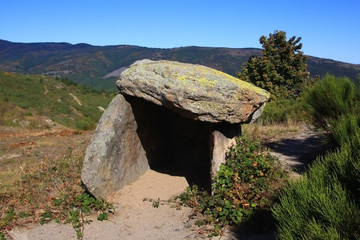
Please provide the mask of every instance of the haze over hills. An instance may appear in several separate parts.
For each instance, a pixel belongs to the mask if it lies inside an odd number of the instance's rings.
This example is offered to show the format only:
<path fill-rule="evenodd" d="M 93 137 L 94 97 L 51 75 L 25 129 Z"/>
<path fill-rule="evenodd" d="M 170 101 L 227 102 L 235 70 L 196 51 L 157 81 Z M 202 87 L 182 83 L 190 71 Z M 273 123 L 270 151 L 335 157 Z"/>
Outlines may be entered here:
<path fill-rule="evenodd" d="M 251 48 L 225 48 L 199 47 L 193 46 L 167 49 L 155 48 L 149 48 L 137 46 L 126 45 L 106 46 L 94 46 L 87 44 L 51 43 L 17 43 L 0 40 L 0 70 L 18 73 L 41 74 L 52 76 L 66 77 L 78 83 L 105 89 L 115 89 L 114 82 L 122 71 L 136 60 L 145 58 L 155 60 L 170 60 L 183 62 L 200 64 L 220 70 L 229 74 L 234 75 L 241 70 L 241 65 L 252 55 L 261 55 L 261 49 Z M 312 76 L 318 75 L 323 76 L 327 73 L 337 76 L 344 76 L 354 79 L 360 75 L 360 65 L 341 62 L 333 60 L 310 56 L 307 62 L 309 70 Z"/>

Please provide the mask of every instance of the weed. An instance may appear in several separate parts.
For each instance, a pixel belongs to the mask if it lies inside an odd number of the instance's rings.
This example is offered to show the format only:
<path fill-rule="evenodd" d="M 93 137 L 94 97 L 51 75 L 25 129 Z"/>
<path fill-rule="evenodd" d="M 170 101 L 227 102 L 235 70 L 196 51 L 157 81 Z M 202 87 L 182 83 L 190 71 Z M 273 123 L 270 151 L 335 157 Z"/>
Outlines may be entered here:
<path fill-rule="evenodd" d="M 101 221 L 106 220 L 108 220 L 108 214 L 105 212 L 103 212 L 99 214 L 97 218 L 97 220 Z"/>
<path fill-rule="evenodd" d="M 21 210 L 18 214 L 18 217 L 23 218 L 29 217 L 31 215 L 29 213 L 22 211 Z"/>
<path fill-rule="evenodd" d="M 160 199 L 158 198 L 157 200 L 153 201 L 152 207 L 153 206 L 154 208 L 158 208 L 160 205 Z"/>
<path fill-rule="evenodd" d="M 46 210 L 42 215 L 41 213 L 40 220 L 40 224 L 42 225 L 51 221 L 53 217 L 53 216 L 50 210 Z"/>
<path fill-rule="evenodd" d="M 6 212 L 5 210 L 5 217 L 1 218 L 0 225 L 2 227 L 9 225 L 15 220 L 15 209 L 12 205 Z"/>

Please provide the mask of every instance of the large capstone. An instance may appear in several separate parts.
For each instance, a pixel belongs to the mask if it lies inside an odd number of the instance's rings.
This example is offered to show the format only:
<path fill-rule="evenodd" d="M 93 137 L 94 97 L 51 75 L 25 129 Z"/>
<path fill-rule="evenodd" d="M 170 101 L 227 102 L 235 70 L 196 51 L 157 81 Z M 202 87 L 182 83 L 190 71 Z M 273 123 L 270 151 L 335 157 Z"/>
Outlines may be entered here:
<path fill-rule="evenodd" d="M 196 120 L 217 123 L 223 122 L 234 123 L 240 123 L 250 121 L 253 114 L 257 110 L 269 99 L 269 93 L 249 83 L 217 70 L 200 65 L 189 64 L 170 61 L 160 61 L 142 60 L 136 62 L 129 68 L 122 73 L 117 83 L 118 88 L 122 94 L 138 97 L 173 110 L 183 116 Z"/>
<path fill-rule="evenodd" d="M 86 151 L 82 173 L 82 181 L 90 192 L 97 197 L 107 198 L 122 187 L 134 181 L 149 168 L 169 174 L 186 177 L 190 185 L 195 184 L 210 191 L 211 181 L 215 176 L 221 164 L 225 162 L 225 153 L 234 142 L 234 138 L 241 134 L 241 123 L 249 122 L 260 116 L 264 105 L 269 98 L 269 94 L 265 91 L 231 76 L 213 69 L 202 66 L 176 62 L 143 60 L 135 63 L 124 71 L 117 82 L 117 86 L 121 93 L 114 98 L 101 118 L 98 125 L 93 138 Z"/>

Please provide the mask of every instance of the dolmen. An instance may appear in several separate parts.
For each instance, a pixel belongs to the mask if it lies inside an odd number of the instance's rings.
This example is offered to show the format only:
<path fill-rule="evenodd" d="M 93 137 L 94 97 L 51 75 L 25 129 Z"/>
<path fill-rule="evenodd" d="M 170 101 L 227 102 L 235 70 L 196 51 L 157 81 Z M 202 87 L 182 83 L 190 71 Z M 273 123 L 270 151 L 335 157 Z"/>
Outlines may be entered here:
<path fill-rule="evenodd" d="M 126 185 L 135 181 L 150 168 L 160 172 L 176 176 L 184 176 L 191 185 L 195 184 L 205 189 L 211 190 L 211 182 L 214 178 L 221 164 L 225 162 L 225 154 L 229 147 L 235 142 L 234 138 L 241 135 L 241 124 L 251 122 L 260 116 L 264 107 L 270 96 L 268 92 L 249 83 L 214 69 L 205 66 L 169 61 L 139 60 L 123 71 L 116 84 L 120 92 L 111 102 L 99 121 L 93 137 L 87 148 L 82 169 L 82 180 L 88 191 L 96 197 L 107 199 L 114 193 Z"/>

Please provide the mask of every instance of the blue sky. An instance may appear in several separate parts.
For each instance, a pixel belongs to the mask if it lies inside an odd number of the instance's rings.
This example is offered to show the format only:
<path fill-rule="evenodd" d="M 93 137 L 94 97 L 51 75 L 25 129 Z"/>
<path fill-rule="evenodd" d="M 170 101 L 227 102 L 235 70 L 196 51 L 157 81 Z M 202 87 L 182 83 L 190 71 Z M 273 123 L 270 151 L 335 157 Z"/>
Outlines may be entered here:
<path fill-rule="evenodd" d="M 168 48 L 186 46 L 201 46 L 243 48 L 248 47 L 262 48 L 259 42 L 260 35 L 267 36 L 275 30 L 281 30 L 286 31 L 288 39 L 292 36 L 302 37 L 303 52 L 309 55 L 353 63 L 360 64 L 360 0 L 312 0 L 282 1 L 254 0 L 250 1 L 234 0 L 197 0 L 165 1 L 155 0 L 151 1 L 139 0 L 1 0 L 0 29 L 0 39 L 16 42 L 53 42 L 88 43 L 94 45 L 114 45 L 125 44 L 149 47 Z"/>

